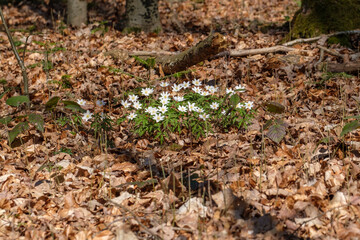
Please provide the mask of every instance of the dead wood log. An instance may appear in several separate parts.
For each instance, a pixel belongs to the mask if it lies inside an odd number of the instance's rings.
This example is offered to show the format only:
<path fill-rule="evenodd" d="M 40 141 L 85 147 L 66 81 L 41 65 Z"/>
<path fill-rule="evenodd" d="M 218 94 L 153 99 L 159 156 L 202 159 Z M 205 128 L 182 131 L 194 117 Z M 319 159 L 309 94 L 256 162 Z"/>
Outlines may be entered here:
<path fill-rule="evenodd" d="M 358 73 L 360 70 L 360 62 L 356 61 L 358 62 L 337 63 L 329 63 L 319 64 L 319 68 L 321 68 L 325 67 L 326 71 L 334 73 L 346 72 L 347 73 Z"/>
<path fill-rule="evenodd" d="M 161 65 L 162 70 L 166 74 L 170 74 L 185 70 L 189 67 L 208 59 L 217 54 L 225 50 L 227 46 L 225 37 L 218 33 L 210 34 L 205 40 L 201 41 L 193 47 L 182 52 L 174 55 L 168 56 L 164 56 L 156 58 L 156 62 Z"/>

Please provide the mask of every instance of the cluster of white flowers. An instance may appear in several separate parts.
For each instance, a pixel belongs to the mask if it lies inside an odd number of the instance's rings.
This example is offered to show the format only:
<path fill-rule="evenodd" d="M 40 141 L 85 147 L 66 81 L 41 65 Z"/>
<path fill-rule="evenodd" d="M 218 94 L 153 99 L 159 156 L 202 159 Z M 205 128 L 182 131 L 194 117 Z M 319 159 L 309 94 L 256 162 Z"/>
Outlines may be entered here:
<path fill-rule="evenodd" d="M 206 84 L 205 88 L 210 94 L 214 94 L 218 91 L 218 87 L 207 85 Z"/>
<path fill-rule="evenodd" d="M 229 94 L 230 96 L 236 93 L 235 92 L 233 89 L 227 88 L 226 90 L 226 94 Z"/>
<path fill-rule="evenodd" d="M 197 86 L 201 86 L 202 84 L 200 80 L 199 79 L 195 79 L 192 81 L 193 85 Z"/>
<path fill-rule="evenodd" d="M 82 119 L 86 122 L 91 119 L 93 114 L 88 110 L 83 114 Z"/>
<path fill-rule="evenodd" d="M 180 106 L 179 105 L 178 110 L 182 112 L 186 112 L 187 111 L 187 107 L 185 106 Z"/>
<path fill-rule="evenodd" d="M 164 116 L 160 114 L 155 114 L 153 117 L 153 119 L 157 122 L 163 121 L 164 120 Z"/>
<path fill-rule="evenodd" d="M 102 107 L 106 105 L 106 102 L 103 100 L 97 100 L 96 103 L 97 106 Z"/>
<path fill-rule="evenodd" d="M 253 101 L 249 101 L 242 103 L 238 103 L 236 107 L 239 108 L 244 108 L 249 109 L 249 110 L 253 108 Z"/>
<path fill-rule="evenodd" d="M 129 95 L 129 101 L 134 102 L 136 102 L 138 100 L 138 96 L 133 94 L 131 95 Z"/>
<path fill-rule="evenodd" d="M 137 116 L 137 114 L 132 112 L 133 113 L 131 113 L 126 117 L 130 120 L 132 120 L 136 118 Z"/>
<path fill-rule="evenodd" d="M 153 116 L 154 115 L 158 112 L 158 109 L 154 107 L 150 107 L 152 106 L 148 107 L 145 111 L 146 112 Z"/>
<path fill-rule="evenodd" d="M 127 100 L 122 100 L 121 103 L 125 108 L 129 108 L 132 105 L 135 109 L 140 110 L 138 109 L 142 109 L 142 105 L 141 104 L 138 100 L 139 97 L 137 95 L 131 94 L 133 95 L 129 95 L 129 99 Z M 147 96 L 144 93 L 145 92 L 147 95 L 150 92 L 152 92 L 148 89 L 142 93 L 144 94 L 143 95 Z"/>
<path fill-rule="evenodd" d="M 175 84 L 172 86 L 172 90 L 175 92 L 179 92 L 182 88 L 182 85 L 179 85 Z"/>
<path fill-rule="evenodd" d="M 185 97 L 179 94 L 182 89 L 186 89 L 191 88 L 192 91 L 203 96 L 207 96 L 216 94 L 218 92 L 219 88 L 215 86 L 207 85 L 203 86 L 202 81 L 198 79 L 195 79 L 190 82 L 186 81 L 180 84 L 171 84 L 167 81 L 163 81 L 159 84 L 161 87 L 167 89 L 159 93 L 158 102 L 162 105 L 158 107 L 149 107 L 145 109 L 145 112 L 150 114 L 152 118 L 157 122 L 163 121 L 165 119 L 165 115 L 168 110 L 169 106 L 168 104 L 171 102 L 171 98 L 177 102 L 183 102 Z M 205 110 L 195 105 L 195 103 L 188 102 L 184 105 L 177 106 L 177 110 L 181 112 L 189 112 L 187 113 L 195 112 L 199 113 L 199 118 L 205 120 L 209 118 L 209 115 L 205 113 Z M 134 94 L 129 95 L 127 100 L 122 100 L 121 103 L 126 109 L 131 107 L 136 110 L 142 109 L 142 105 L 138 102 L 139 96 Z M 234 89 L 228 88 L 226 90 L 226 94 L 232 95 L 238 92 L 245 92 L 245 86 L 241 85 L 237 85 Z M 237 104 L 237 108 L 253 109 L 253 101 L 248 101 Z M 150 88 L 145 88 L 141 90 L 141 94 L 146 97 L 154 93 L 154 89 Z M 214 101 L 210 105 L 210 109 L 214 110 L 218 110 L 220 106 L 219 103 Z M 137 114 L 133 112 L 126 117 L 130 120 L 136 119 Z M 224 114 L 227 112 L 223 109 L 222 114 Z M 167 91 L 167 90 L 171 90 L 171 93 Z"/>
<path fill-rule="evenodd" d="M 165 87 L 169 86 L 169 83 L 167 82 L 161 82 L 160 85 L 161 87 Z"/>
<path fill-rule="evenodd" d="M 240 92 L 245 92 L 246 88 L 245 90 L 245 86 L 244 86 L 240 84 L 241 85 L 236 86 L 235 89 L 236 90 L 238 90 Z"/>
<path fill-rule="evenodd" d="M 191 89 L 196 93 L 201 94 L 202 90 L 200 87 L 196 86 Z"/>
<path fill-rule="evenodd" d="M 125 101 L 123 100 L 122 99 L 121 103 L 125 108 L 129 108 L 131 105 L 131 103 L 126 100 Z"/>
<path fill-rule="evenodd" d="M 86 101 L 83 99 L 78 99 L 77 102 L 80 106 L 85 106 L 86 105 Z"/>
<path fill-rule="evenodd" d="M 210 117 L 209 116 L 208 114 L 200 114 L 199 116 L 201 119 L 205 120 Z"/>
<path fill-rule="evenodd" d="M 82 120 L 86 122 L 88 121 L 92 118 L 93 114 L 94 113 L 92 113 L 88 110 L 83 114 L 82 119 Z M 96 103 L 97 106 L 102 107 L 106 105 L 106 102 L 103 100 L 97 100 Z M 86 101 L 83 99 L 78 99 L 77 102 L 80 106 L 84 106 L 86 105 Z M 103 118 L 103 113 L 101 115 Z"/>
<path fill-rule="evenodd" d="M 217 102 L 213 102 L 210 106 L 211 109 L 216 110 L 218 109 L 219 105 Z"/>
<path fill-rule="evenodd" d="M 178 102 L 180 102 L 184 101 L 184 97 L 182 96 L 174 96 L 174 100 Z"/>
<path fill-rule="evenodd" d="M 153 93 L 154 90 L 150 88 L 146 88 L 142 89 L 141 93 L 145 96 L 148 96 Z"/>

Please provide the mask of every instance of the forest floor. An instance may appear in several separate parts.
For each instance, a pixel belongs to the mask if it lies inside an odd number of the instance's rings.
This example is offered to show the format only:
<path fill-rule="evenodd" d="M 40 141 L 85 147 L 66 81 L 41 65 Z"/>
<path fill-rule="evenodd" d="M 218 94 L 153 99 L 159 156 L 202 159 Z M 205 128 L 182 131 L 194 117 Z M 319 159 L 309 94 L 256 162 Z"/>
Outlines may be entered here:
<path fill-rule="evenodd" d="M 220 90 L 214 96 L 223 95 L 225 90 L 242 84 L 247 91 L 238 94 L 246 101 L 253 101 L 255 115 L 246 129 L 229 128 L 223 129 L 213 127 L 213 131 L 197 139 L 185 130 L 165 136 L 164 143 L 147 134 L 140 137 L 133 132 L 134 120 L 117 121 L 129 111 L 119 103 L 129 95 L 151 85 L 157 94 L 161 90 L 158 72 L 148 69 L 127 54 L 115 59 L 105 53 L 111 50 L 134 51 L 182 51 L 205 39 L 213 28 L 225 36 L 229 49 L 236 50 L 264 48 L 282 44 L 288 30 L 284 25 L 299 7 L 297 1 L 287 0 L 260 1 L 237 0 L 178 1 L 159 2 L 163 32 L 159 34 L 124 34 L 115 27 L 118 14 L 124 12 L 124 1 L 104 0 L 93 2 L 89 12 L 89 24 L 77 30 L 68 27 L 61 22 L 65 11 L 57 9 L 50 14 L 48 5 L 7 5 L 2 8 L 27 69 L 30 85 L 30 111 L 23 105 L 16 108 L 6 103 L 7 99 L 21 94 L 22 74 L 4 31 L 0 31 L 0 93 L 6 92 L 0 100 L 0 206 L 0 239 L 236 239 L 356 239 L 360 237 L 360 138 L 357 121 L 349 117 L 359 115 L 360 105 L 360 84 L 358 76 L 341 73 L 335 74 L 317 69 L 318 61 L 341 63 L 343 58 L 325 52 L 322 60 L 318 41 L 292 45 L 295 51 L 253 55 L 241 57 L 220 57 L 191 67 L 191 72 L 165 80 L 171 84 L 198 79 L 204 84 L 212 81 Z M 75 101 L 86 100 L 83 108 L 93 113 L 103 112 L 112 121 L 95 132 L 94 117 L 86 122 L 71 103 L 73 110 L 66 108 L 61 100 Z M 353 49 L 325 43 L 324 47 L 345 55 L 357 52 Z M 45 109 L 44 105 L 55 96 L 61 99 L 53 110 Z M 41 120 L 31 120 L 29 113 L 40 114 L 44 119 L 43 130 Z M 28 129 L 14 129 L 15 125 L 29 120 Z M 273 128 L 267 128 L 267 121 L 277 119 Z M 10 123 L 4 124 L 4 116 L 14 116 Z M 101 107 L 96 105 L 96 100 L 104 100 L 106 105 Z M 276 110 L 268 112 L 266 104 Z M 12 133 L 10 145 L 7 133 Z"/>

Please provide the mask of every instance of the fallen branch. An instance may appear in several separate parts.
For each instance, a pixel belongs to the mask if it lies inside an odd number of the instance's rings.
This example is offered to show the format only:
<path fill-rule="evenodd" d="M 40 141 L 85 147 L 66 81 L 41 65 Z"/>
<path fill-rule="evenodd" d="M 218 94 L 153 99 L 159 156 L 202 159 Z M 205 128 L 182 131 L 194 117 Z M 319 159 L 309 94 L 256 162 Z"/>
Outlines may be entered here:
<path fill-rule="evenodd" d="M 218 33 L 210 34 L 205 40 L 201 41 L 193 47 L 182 52 L 174 55 L 160 57 L 156 58 L 156 62 L 160 64 L 164 73 L 169 74 L 174 73 L 185 70 L 189 67 L 208 59 L 213 56 L 225 50 L 226 46 L 226 42 L 224 37 Z"/>
<path fill-rule="evenodd" d="M 157 51 L 139 51 L 129 52 L 118 50 L 112 50 L 104 53 L 105 56 L 108 55 L 116 59 L 125 59 L 129 56 L 150 57 L 155 57 L 157 63 L 165 74 L 172 74 L 178 72 L 183 71 L 192 66 L 198 63 L 208 59 L 222 51 L 224 51 L 226 47 L 226 43 L 225 39 L 221 34 L 217 33 L 211 33 L 207 38 L 201 41 L 194 46 L 182 52 L 174 53 L 175 52 Z"/>
<path fill-rule="evenodd" d="M 360 34 L 360 30 L 351 30 L 347 31 L 343 31 L 329 34 L 325 35 L 323 35 L 315 37 L 303 39 L 303 38 L 298 39 L 282 44 L 284 46 L 290 46 L 294 45 L 298 43 L 302 43 L 313 42 L 321 39 L 323 43 L 329 38 L 333 36 L 336 36 L 344 34 Z M 321 45 L 323 45 L 322 43 Z"/>
<path fill-rule="evenodd" d="M 283 52 L 298 51 L 298 49 L 284 46 L 280 45 L 277 46 L 276 46 L 265 48 L 255 49 L 237 50 L 223 51 L 214 56 L 210 57 L 210 59 L 218 58 L 221 57 L 225 56 L 234 57 L 240 57 L 252 55 L 271 53 L 279 52 Z M 159 52 L 143 51 L 135 51 L 133 52 L 129 52 L 128 55 L 131 56 L 142 56 L 155 57 L 160 55 L 166 55 L 164 54 L 171 56 L 176 54 L 178 53 L 166 52 L 161 52 L 159 55 Z M 303 51 L 305 50 L 300 50 Z"/>
<path fill-rule="evenodd" d="M 285 46 L 279 45 L 277 46 L 270 47 L 266 48 L 254 49 L 235 51 L 231 51 L 229 52 L 229 56 L 234 57 L 241 57 L 251 55 L 263 54 L 267 53 L 284 52 L 295 51 L 299 49 L 287 47 Z"/>

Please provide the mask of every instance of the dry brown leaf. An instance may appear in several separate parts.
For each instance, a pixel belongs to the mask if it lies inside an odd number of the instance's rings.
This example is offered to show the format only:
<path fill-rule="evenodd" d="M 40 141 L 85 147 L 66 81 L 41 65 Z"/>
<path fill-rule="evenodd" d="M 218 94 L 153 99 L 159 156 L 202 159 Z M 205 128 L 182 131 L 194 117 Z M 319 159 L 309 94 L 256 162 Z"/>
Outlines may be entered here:
<path fill-rule="evenodd" d="M 110 240 L 114 238 L 114 234 L 109 230 L 105 230 L 95 235 L 92 239 L 95 240 Z"/>
<path fill-rule="evenodd" d="M 138 166 L 135 164 L 128 162 L 123 162 L 121 163 L 115 163 L 111 168 L 112 171 L 119 171 L 130 172 L 134 172 L 138 170 Z"/>

